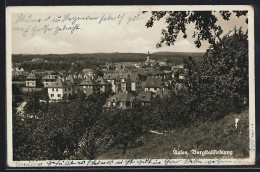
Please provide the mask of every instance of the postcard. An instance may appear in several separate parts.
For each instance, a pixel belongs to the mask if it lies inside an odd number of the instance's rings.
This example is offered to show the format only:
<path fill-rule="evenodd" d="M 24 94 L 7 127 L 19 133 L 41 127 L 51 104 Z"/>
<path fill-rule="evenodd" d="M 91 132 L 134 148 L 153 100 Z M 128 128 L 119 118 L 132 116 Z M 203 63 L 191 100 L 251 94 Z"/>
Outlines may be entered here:
<path fill-rule="evenodd" d="M 254 8 L 248 5 L 201 5 L 187 6 L 163 5 L 159 6 L 18 6 L 6 7 L 6 53 L 7 131 L 7 163 L 9 167 L 95 167 L 196 166 L 238 166 L 255 164 L 255 116 L 254 29 Z"/>

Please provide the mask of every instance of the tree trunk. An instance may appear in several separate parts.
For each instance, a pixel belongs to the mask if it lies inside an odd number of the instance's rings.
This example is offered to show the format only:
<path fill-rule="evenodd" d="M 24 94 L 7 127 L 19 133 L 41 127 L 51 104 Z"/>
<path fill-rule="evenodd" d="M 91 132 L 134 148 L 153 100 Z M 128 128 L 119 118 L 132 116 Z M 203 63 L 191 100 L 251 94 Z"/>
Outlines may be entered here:
<path fill-rule="evenodd" d="M 126 153 L 126 151 L 128 143 L 126 142 L 122 145 L 124 145 L 122 155 L 125 155 Z"/>

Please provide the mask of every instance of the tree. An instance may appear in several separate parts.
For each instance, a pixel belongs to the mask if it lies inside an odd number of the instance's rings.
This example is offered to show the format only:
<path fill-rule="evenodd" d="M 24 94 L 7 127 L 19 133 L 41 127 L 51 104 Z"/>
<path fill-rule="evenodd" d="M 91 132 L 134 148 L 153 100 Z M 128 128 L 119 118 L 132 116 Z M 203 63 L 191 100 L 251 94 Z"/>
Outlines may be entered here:
<path fill-rule="evenodd" d="M 166 29 L 162 29 L 162 36 L 161 40 L 157 43 L 156 47 L 162 47 L 163 44 L 166 44 L 167 46 L 174 45 L 175 42 L 179 33 L 182 32 L 184 40 L 188 36 L 186 32 L 187 29 L 186 26 L 191 23 L 195 23 L 195 28 L 192 37 L 197 39 L 194 42 L 198 49 L 201 45 L 201 41 L 207 40 L 210 44 L 214 44 L 217 38 L 223 33 L 222 27 L 216 24 L 218 20 L 216 16 L 216 12 L 210 11 L 152 11 L 150 19 L 146 22 L 146 28 L 153 27 L 155 21 L 158 21 L 164 18 L 167 25 Z M 219 12 L 224 20 L 229 20 L 232 13 L 228 11 L 221 11 Z M 232 11 L 238 17 L 247 15 L 247 11 Z M 246 18 L 246 23 L 248 22 Z"/>
<path fill-rule="evenodd" d="M 230 33 L 219 39 L 219 42 L 214 45 L 211 45 L 207 51 L 203 61 L 203 73 L 213 80 L 212 84 L 208 85 L 208 89 L 210 88 L 215 93 L 215 97 L 223 99 L 232 99 L 234 105 L 238 113 L 241 109 L 240 104 L 244 99 L 248 100 L 249 96 L 248 65 L 248 34 L 246 31 L 245 33 L 240 29 L 235 28 L 232 34 Z"/>
<path fill-rule="evenodd" d="M 115 141 L 114 137 L 111 130 L 111 124 L 109 124 L 110 118 L 107 118 L 110 116 L 104 115 L 96 121 L 92 127 L 88 127 L 85 132 L 81 138 L 79 142 L 79 148 L 76 154 L 76 158 L 79 159 L 86 159 L 86 158 L 90 160 L 96 159 L 102 154 L 108 150 L 113 144 Z"/>
<path fill-rule="evenodd" d="M 34 118 L 38 116 L 37 115 L 40 109 L 40 102 L 38 94 L 34 93 L 32 93 L 32 94 L 28 101 L 24 107 L 24 111 L 27 117 L 28 116 L 33 116 Z"/>

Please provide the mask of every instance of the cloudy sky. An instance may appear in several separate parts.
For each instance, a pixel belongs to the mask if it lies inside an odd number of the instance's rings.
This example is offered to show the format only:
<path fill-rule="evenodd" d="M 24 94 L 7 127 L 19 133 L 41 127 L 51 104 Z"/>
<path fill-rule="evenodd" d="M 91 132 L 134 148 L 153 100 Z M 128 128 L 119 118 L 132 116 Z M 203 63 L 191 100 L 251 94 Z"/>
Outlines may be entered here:
<path fill-rule="evenodd" d="M 156 22 L 152 28 L 146 28 L 145 25 L 151 14 L 149 13 L 128 12 L 96 13 L 89 13 L 19 13 L 13 14 L 11 23 L 12 31 L 12 53 L 17 54 L 50 54 L 85 53 L 108 52 L 131 52 L 142 53 L 163 51 L 182 52 L 204 52 L 208 47 L 208 43 L 203 41 L 201 49 L 196 48 L 192 36 L 194 29 L 193 23 L 187 26 L 188 39 L 184 39 L 182 33 L 180 33 L 174 46 L 169 47 L 165 46 L 161 48 L 156 48 L 156 43 L 161 39 L 161 30 L 166 26 L 163 20 Z M 226 33 L 236 27 L 243 27 L 243 31 L 247 29 L 247 25 L 245 22 L 245 17 L 238 18 L 233 14 L 228 22 L 221 19 L 219 19 L 218 23 Z M 68 20 L 62 21 L 67 14 L 71 19 L 74 17 L 84 17 L 84 20 L 79 20 L 74 23 Z M 77 23 L 80 28 L 72 33 L 69 29 L 72 25 L 74 28 Z M 99 21 L 103 18 L 108 18 L 109 14 L 114 20 Z M 65 24 L 65 31 L 58 31 L 55 35 L 55 31 L 59 28 L 63 29 Z M 128 22 L 129 18 L 138 20 Z M 46 28 L 51 30 L 44 32 Z M 120 19 L 122 19 L 120 25 L 119 23 Z M 220 18 L 220 17 L 217 13 L 217 17 Z M 31 30 L 38 30 L 34 32 Z"/>

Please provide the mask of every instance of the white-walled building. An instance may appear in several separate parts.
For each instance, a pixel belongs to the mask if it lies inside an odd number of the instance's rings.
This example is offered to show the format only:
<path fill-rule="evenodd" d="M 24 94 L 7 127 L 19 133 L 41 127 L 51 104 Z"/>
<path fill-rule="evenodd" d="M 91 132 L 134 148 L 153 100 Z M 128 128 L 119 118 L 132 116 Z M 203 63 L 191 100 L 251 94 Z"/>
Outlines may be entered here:
<path fill-rule="evenodd" d="M 36 87 L 38 82 L 38 78 L 35 77 L 37 76 L 33 73 L 32 73 L 26 77 L 26 87 Z"/>
<path fill-rule="evenodd" d="M 44 87 L 48 87 L 54 83 L 58 78 L 58 74 L 53 72 L 51 73 L 51 72 L 46 75 L 42 77 L 42 79 Z"/>
<path fill-rule="evenodd" d="M 48 87 L 48 93 L 50 100 L 59 100 L 68 98 L 68 96 L 72 95 L 72 87 L 69 81 L 63 81 L 60 79 L 58 79 L 58 80 Z"/>

